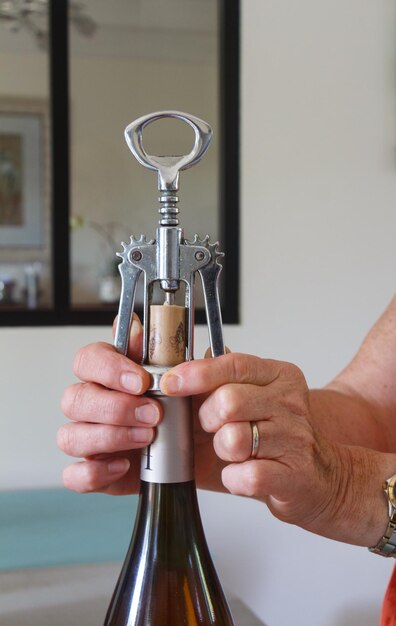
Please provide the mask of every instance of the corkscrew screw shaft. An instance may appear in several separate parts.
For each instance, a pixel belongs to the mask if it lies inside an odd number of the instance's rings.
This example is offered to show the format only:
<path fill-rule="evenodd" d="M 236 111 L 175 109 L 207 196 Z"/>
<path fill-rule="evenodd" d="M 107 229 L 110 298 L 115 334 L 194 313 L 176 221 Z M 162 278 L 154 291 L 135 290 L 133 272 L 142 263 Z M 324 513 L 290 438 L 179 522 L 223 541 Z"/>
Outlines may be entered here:
<path fill-rule="evenodd" d="M 149 240 L 143 234 L 138 238 L 132 235 L 129 243 L 122 243 L 123 252 L 117 254 L 123 259 L 119 266 L 122 282 L 118 321 L 116 330 L 115 345 L 120 352 L 126 354 L 138 280 L 143 274 L 144 288 L 143 319 L 144 334 L 142 363 L 147 363 L 149 339 L 149 314 L 152 301 L 154 284 L 158 283 L 164 292 L 167 304 L 173 302 L 175 293 L 180 289 L 181 282 L 185 284 L 185 306 L 187 310 L 186 355 L 187 361 L 194 358 L 194 288 L 195 274 L 199 274 L 202 282 L 212 355 L 217 356 L 224 353 L 220 303 L 218 293 L 218 281 L 222 267 L 218 260 L 224 255 L 218 249 L 218 243 L 210 243 L 209 235 L 201 240 L 196 234 L 192 242 L 184 238 L 183 230 L 179 226 L 177 202 L 180 178 L 180 172 L 198 163 L 208 149 L 212 134 L 210 126 L 205 122 L 193 116 L 175 111 L 163 111 L 144 116 L 131 123 L 125 130 L 126 142 L 138 162 L 149 169 L 158 171 L 158 189 L 160 193 L 160 218 L 155 239 Z M 164 118 L 176 118 L 186 123 L 193 128 L 195 136 L 194 146 L 187 155 L 165 156 L 148 155 L 143 146 L 143 130 L 149 124 Z"/>

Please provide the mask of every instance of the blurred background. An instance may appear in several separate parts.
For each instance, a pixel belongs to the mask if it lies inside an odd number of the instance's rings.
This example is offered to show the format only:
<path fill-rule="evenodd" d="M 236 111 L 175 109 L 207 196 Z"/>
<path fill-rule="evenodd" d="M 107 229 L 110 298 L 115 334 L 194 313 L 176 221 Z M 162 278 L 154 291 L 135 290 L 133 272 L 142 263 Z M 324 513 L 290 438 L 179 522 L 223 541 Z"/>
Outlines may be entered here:
<path fill-rule="evenodd" d="M 231 349 L 294 362 L 303 370 L 311 387 L 318 387 L 329 381 L 353 356 L 364 336 L 393 296 L 395 267 L 396 186 L 396 8 L 394 0 L 373 3 L 369 0 L 302 0 L 298 1 L 241 0 L 240 216 L 241 290 L 240 323 L 225 326 L 226 343 Z M 55 448 L 55 432 L 64 420 L 58 407 L 62 391 L 73 379 L 71 364 L 79 346 L 97 340 L 112 341 L 109 326 L 64 327 L 0 327 L 0 405 L 1 409 L 0 500 L 0 534 L 8 547 L 4 570 L 42 565 L 72 563 L 69 546 L 78 544 L 95 519 L 105 519 L 114 505 L 114 520 L 121 519 L 125 535 L 105 553 L 94 545 L 84 553 L 85 562 L 121 560 L 132 523 L 131 505 L 111 504 L 116 500 L 81 496 L 63 509 L 58 502 L 70 502 L 60 489 L 62 468 L 70 461 Z M 200 492 L 200 502 L 206 532 L 221 580 L 228 591 L 240 598 L 266 625 L 373 626 L 378 623 L 381 601 L 393 563 L 369 554 L 366 550 L 329 541 L 273 520 L 264 505 L 241 498 Z M 34 557 L 29 564 L 10 547 L 18 532 L 29 538 L 29 498 L 36 494 L 42 510 L 63 511 L 65 526 L 76 531 L 72 537 L 59 534 L 55 557 Z M 10 67 L 2 49 L 0 56 L 0 95 L 42 99 L 46 81 L 35 80 L 27 93 L 11 84 L 8 91 L 1 84 Z M 206 328 L 196 328 L 197 357 L 207 346 Z M 204 103 L 191 110 L 215 125 L 221 113 L 204 112 Z M 48 514 L 39 524 L 44 535 L 60 527 L 57 519 L 47 532 Z M 18 524 L 4 514 L 11 502 L 20 516 Z M 78 516 L 88 502 L 92 510 L 85 525 Z M 112 541 L 111 522 L 105 522 L 103 531 L 106 544 Z M 190 1 L 206 11 L 213 8 L 211 0 Z M 183 197 L 184 206 L 193 201 L 186 192 Z M 80 82 L 83 91 L 89 91 L 90 82 Z M 148 203 L 155 197 L 153 180 Z M 133 228 L 132 217 L 126 215 L 127 226 Z M 215 71 L 207 68 L 207 75 L 215 77 Z M 91 271 L 85 266 L 84 281 Z M 47 259 L 37 258 L 44 268 Z M 92 173 L 88 184 L 96 184 Z M 209 220 L 203 230 L 211 231 Z M 112 176 L 111 158 L 107 170 Z"/>

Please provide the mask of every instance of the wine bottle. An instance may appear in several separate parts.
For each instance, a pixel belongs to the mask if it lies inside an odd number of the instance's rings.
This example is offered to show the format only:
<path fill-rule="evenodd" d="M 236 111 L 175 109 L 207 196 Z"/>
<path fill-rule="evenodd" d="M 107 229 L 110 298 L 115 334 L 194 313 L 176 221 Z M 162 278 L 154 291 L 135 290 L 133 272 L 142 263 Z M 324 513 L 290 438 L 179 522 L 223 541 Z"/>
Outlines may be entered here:
<path fill-rule="evenodd" d="M 142 477 L 138 509 L 132 540 L 105 621 L 105 626 L 232 626 L 233 622 L 207 546 L 199 511 L 195 482 L 191 477 L 188 466 L 192 466 L 193 448 L 191 432 L 191 414 L 180 417 L 180 406 L 177 406 L 178 416 L 167 411 L 163 423 L 159 426 L 157 438 L 142 458 Z M 166 478 L 167 470 L 175 471 L 175 452 L 183 456 L 185 464 L 177 464 L 182 476 L 189 479 L 170 483 L 151 481 L 147 474 L 161 472 Z M 168 435 L 179 440 L 179 445 L 166 446 Z M 188 438 L 188 448 L 181 449 L 181 444 L 186 443 L 186 434 Z M 160 458 L 157 463 L 158 448 Z"/>
<path fill-rule="evenodd" d="M 132 540 L 105 620 L 105 626 L 233 626 L 232 618 L 208 549 L 200 516 L 194 476 L 194 453 L 191 398 L 174 398 L 162 396 L 161 400 L 164 410 L 164 418 L 158 427 L 154 442 L 142 452 L 141 469 L 141 485 L 138 508 Z M 179 336 L 179 346 L 174 341 L 175 333 L 171 327 L 180 328 L 180 307 L 165 306 L 152 308 L 151 354 L 160 360 L 164 354 L 175 363 L 184 352 L 183 338 Z M 153 392 L 158 397 L 159 383 Z"/>

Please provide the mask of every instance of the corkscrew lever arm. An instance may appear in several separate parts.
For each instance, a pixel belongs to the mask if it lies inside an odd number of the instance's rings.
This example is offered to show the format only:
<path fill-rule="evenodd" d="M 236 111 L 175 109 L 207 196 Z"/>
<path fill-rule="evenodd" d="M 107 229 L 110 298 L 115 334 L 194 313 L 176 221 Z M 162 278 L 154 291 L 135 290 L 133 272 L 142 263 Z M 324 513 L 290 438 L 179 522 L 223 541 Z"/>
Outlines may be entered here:
<path fill-rule="evenodd" d="M 141 270 L 130 264 L 124 263 L 119 264 L 119 269 L 122 281 L 121 292 L 114 344 L 118 352 L 125 355 L 127 354 L 129 343 L 130 330 L 134 307 L 134 303 L 137 285 Z"/>
<path fill-rule="evenodd" d="M 225 348 L 222 329 L 222 324 L 221 311 L 218 288 L 218 283 L 219 277 L 222 267 L 217 260 L 217 256 L 224 256 L 224 253 L 214 253 L 216 254 L 206 266 L 198 270 L 201 277 L 205 302 L 206 313 L 211 351 L 213 357 L 219 356 L 225 353 Z"/>

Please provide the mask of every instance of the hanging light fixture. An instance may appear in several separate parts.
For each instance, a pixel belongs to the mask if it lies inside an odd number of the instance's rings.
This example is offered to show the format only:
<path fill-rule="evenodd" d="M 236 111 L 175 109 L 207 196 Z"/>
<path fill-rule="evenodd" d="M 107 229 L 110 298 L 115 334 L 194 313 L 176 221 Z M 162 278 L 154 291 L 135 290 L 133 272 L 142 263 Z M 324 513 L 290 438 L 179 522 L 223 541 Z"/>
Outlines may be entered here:
<path fill-rule="evenodd" d="M 25 31 L 30 33 L 36 41 L 40 49 L 46 49 L 48 42 L 48 0 L 0 0 L 0 21 L 7 22 L 13 32 Z M 89 37 L 95 33 L 97 27 L 94 21 L 85 12 L 85 8 L 83 3 L 72 0 L 68 2 L 69 20 L 80 34 Z"/>

